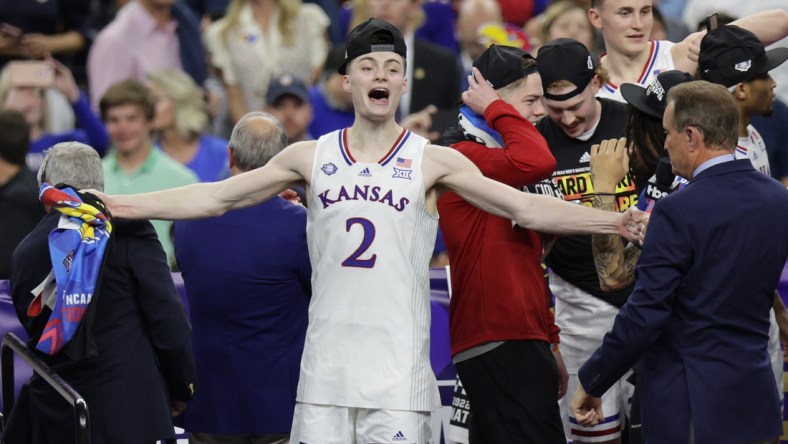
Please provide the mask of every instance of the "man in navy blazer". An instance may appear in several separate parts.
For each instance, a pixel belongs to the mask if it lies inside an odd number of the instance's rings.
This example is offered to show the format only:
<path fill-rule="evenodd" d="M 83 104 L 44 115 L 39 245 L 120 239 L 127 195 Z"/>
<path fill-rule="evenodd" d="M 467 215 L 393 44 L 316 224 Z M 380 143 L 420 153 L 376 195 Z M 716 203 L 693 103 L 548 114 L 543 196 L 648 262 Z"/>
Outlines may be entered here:
<path fill-rule="evenodd" d="M 676 86 L 668 92 L 668 105 L 662 121 L 668 136 L 665 143 L 675 173 L 691 180 L 685 189 L 662 200 L 654 208 L 636 274 L 636 284 L 632 295 L 619 313 L 604 342 L 579 371 L 580 383 L 571 406 L 580 425 L 593 425 L 603 417 L 598 398 L 628 369 L 637 363 L 644 439 L 650 443 L 738 443 L 769 442 L 782 433 L 780 406 L 767 352 L 769 315 L 777 283 L 788 256 L 788 192 L 781 184 L 755 170 L 748 159 L 735 160 L 733 154 L 737 141 L 738 111 L 726 88 L 699 80 Z"/>
<path fill-rule="evenodd" d="M 292 426 L 301 358 L 306 334 L 311 286 L 311 273 L 306 234 L 307 215 L 305 208 L 280 198 L 274 198 L 254 206 L 229 212 L 218 218 L 175 222 L 175 252 L 185 285 L 190 308 L 197 375 L 201 382 L 200 396 L 191 403 L 185 415 L 185 424 L 192 444 L 213 443 L 286 443 Z M 271 114 L 251 111 L 239 120 L 232 132 L 229 149 L 230 169 L 233 176 L 261 167 L 287 145 L 287 134 L 281 123 Z"/>

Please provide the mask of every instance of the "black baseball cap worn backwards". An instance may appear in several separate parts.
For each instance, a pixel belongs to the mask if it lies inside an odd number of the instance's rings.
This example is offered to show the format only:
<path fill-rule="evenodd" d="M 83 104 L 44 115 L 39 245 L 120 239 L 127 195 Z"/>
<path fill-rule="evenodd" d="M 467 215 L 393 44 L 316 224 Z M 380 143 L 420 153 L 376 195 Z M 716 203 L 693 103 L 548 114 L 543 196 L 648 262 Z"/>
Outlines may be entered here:
<path fill-rule="evenodd" d="M 745 82 L 770 71 L 784 62 L 788 57 L 788 48 L 774 48 L 766 51 L 763 44 L 752 32 L 736 26 L 728 25 L 721 25 L 705 34 L 701 42 L 698 64 L 701 79 L 720 84 L 726 87 L 731 87 L 739 83 Z"/>
<path fill-rule="evenodd" d="M 651 116 L 661 119 L 667 106 L 667 93 L 673 87 L 679 84 L 689 82 L 694 80 L 692 76 L 688 73 L 676 70 L 669 70 L 658 74 L 654 80 L 645 88 L 637 84 L 629 83 L 625 83 L 620 86 L 620 90 L 623 97 L 627 102 L 637 109 Z"/>
<path fill-rule="evenodd" d="M 347 66 L 350 61 L 360 56 L 374 52 L 394 52 L 405 58 L 407 53 L 405 41 L 400 31 L 393 25 L 383 20 L 371 18 L 365 22 L 355 27 L 350 33 L 347 40 L 345 60 L 337 69 L 338 73 L 343 75 L 347 74 Z"/>
<path fill-rule="evenodd" d="M 522 49 L 517 47 L 494 44 L 487 48 L 473 63 L 473 67 L 477 68 L 493 89 L 499 89 L 525 77 L 530 74 L 538 71 L 536 63 L 530 67 L 524 69 L 522 65 L 522 59 L 533 59 L 533 57 Z"/>
<path fill-rule="evenodd" d="M 574 39 L 568 38 L 559 38 L 551 41 L 542 46 L 537 53 L 537 60 L 544 90 L 544 97 L 551 100 L 562 101 L 567 100 L 583 92 L 595 75 L 595 65 L 592 57 L 585 45 Z M 576 86 L 575 90 L 560 95 L 547 93 L 547 88 L 553 83 L 561 80 L 570 82 Z"/>

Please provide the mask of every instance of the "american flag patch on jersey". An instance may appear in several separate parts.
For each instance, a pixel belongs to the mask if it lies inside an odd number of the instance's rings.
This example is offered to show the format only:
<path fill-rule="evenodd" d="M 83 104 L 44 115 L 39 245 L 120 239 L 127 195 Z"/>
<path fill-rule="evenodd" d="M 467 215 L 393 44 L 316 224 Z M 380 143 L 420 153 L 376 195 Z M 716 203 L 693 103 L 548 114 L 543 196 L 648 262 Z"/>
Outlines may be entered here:
<path fill-rule="evenodd" d="M 407 159 L 399 157 L 398 157 L 396 162 L 396 166 L 400 168 L 411 168 L 412 163 L 412 159 Z"/>

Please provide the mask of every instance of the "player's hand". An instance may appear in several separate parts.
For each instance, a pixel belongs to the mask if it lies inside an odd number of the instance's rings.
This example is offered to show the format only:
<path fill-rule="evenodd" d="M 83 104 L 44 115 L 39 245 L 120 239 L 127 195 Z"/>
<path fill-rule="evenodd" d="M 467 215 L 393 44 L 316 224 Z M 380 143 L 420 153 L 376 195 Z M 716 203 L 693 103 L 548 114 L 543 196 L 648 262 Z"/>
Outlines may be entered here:
<path fill-rule="evenodd" d="M 619 227 L 619 235 L 620 235 L 629 241 L 641 246 L 645 237 L 646 228 L 648 221 L 648 214 L 639 210 L 633 206 L 623 213 L 621 223 Z"/>
<path fill-rule="evenodd" d="M 604 421 L 604 417 L 601 404 L 601 399 L 587 394 L 582 384 L 578 384 L 578 386 L 571 403 L 570 408 L 574 417 L 580 425 L 588 427 L 597 425 L 599 422 Z"/>
<path fill-rule="evenodd" d="M 479 115 L 483 115 L 490 103 L 501 98 L 500 94 L 491 86 L 478 69 L 474 67 L 471 71 L 471 75 L 468 76 L 468 90 L 462 93 L 462 100 L 473 112 Z"/>
<path fill-rule="evenodd" d="M 627 138 L 623 138 L 605 140 L 598 144 L 592 146 L 590 152 L 590 169 L 594 190 L 600 192 L 607 192 L 614 193 L 617 184 L 621 182 L 629 171 L 629 159 L 627 145 Z"/>
<path fill-rule="evenodd" d="M 688 59 L 692 62 L 697 63 L 699 59 L 700 47 L 701 41 L 706 32 L 705 30 L 697 32 L 691 34 L 684 40 L 689 42 L 688 50 L 687 55 Z"/>
<path fill-rule="evenodd" d="M 302 205 L 301 199 L 297 192 L 291 189 L 287 189 L 278 194 L 280 197 L 291 202 L 292 203 L 298 205 Z"/>

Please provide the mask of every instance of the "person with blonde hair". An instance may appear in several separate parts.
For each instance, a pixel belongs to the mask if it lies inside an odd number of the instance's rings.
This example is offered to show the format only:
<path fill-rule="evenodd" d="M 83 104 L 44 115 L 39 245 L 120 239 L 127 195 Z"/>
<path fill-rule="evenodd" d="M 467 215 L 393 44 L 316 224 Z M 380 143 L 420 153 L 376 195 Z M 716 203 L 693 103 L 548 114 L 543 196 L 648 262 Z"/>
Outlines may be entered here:
<path fill-rule="evenodd" d="M 292 73 L 311 85 L 317 79 L 328 51 L 326 32 L 329 25 L 329 19 L 319 6 L 312 4 L 302 4 L 301 0 L 232 0 L 224 17 L 211 25 L 206 32 L 205 37 L 212 65 L 217 68 L 228 98 L 229 114 L 233 124 L 249 111 L 263 109 L 266 104 L 265 99 L 268 86 L 273 77 L 286 72 Z"/>
<path fill-rule="evenodd" d="M 147 77 L 147 85 L 156 103 L 153 124 L 154 137 L 164 152 L 196 173 L 201 181 L 217 181 L 229 176 L 228 157 L 228 141 L 206 133 L 210 121 L 205 100 L 201 90 L 184 71 L 173 69 L 165 69 L 152 72 Z"/>
<path fill-rule="evenodd" d="M 53 73 L 53 84 L 49 87 L 42 87 L 36 79 L 12 74 L 11 64 L 7 65 L 0 73 L 0 108 L 16 110 L 24 115 L 30 130 L 30 143 L 26 161 L 29 168 L 34 172 L 38 170 L 45 155 L 44 151 L 59 142 L 77 141 L 91 145 L 102 156 L 109 143 L 109 137 L 106 129 L 96 113 L 91 109 L 87 96 L 80 91 L 70 70 L 65 65 L 51 58 L 45 61 Z M 54 95 L 47 93 L 51 90 L 56 91 L 66 98 L 79 126 L 59 132 L 54 121 L 62 110 L 52 99 Z"/>
<path fill-rule="evenodd" d="M 562 0 L 552 3 L 545 11 L 541 23 L 541 41 L 545 43 L 558 38 L 571 38 L 577 40 L 587 47 L 589 51 L 593 53 L 595 49 L 594 38 L 594 30 L 587 16 L 586 11 L 576 2 L 572 0 Z"/>

